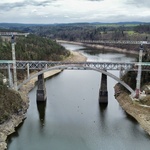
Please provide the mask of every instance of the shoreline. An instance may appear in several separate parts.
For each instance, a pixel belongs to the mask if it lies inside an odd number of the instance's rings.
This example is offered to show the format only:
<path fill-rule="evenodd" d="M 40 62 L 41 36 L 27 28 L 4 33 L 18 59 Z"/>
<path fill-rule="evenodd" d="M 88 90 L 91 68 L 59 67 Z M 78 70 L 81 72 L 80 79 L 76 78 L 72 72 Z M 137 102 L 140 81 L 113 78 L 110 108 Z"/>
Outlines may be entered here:
<path fill-rule="evenodd" d="M 23 107 L 22 111 L 17 115 L 16 114 L 12 115 L 11 119 L 10 119 L 2 124 L 0 126 L 0 150 L 6 150 L 7 148 L 7 140 L 8 136 L 15 132 L 16 132 L 15 129 L 17 127 L 26 119 L 26 114 L 29 107 L 29 99 L 28 94 L 35 86 L 35 82 L 37 81 L 37 77 L 34 78 L 26 84 L 22 86 L 20 90 L 19 89 L 19 94 L 20 94 L 22 99 L 25 104 Z M 67 58 L 66 57 L 65 61 L 86 61 L 86 57 L 81 54 L 81 53 L 73 51 L 71 51 L 71 55 Z M 51 71 L 44 73 L 44 77 L 45 79 L 56 75 L 60 73 L 63 70 L 55 70 Z"/>
<path fill-rule="evenodd" d="M 55 40 L 59 43 L 65 43 L 79 45 L 93 48 L 106 50 L 109 51 L 114 51 L 124 53 L 126 54 L 139 55 L 139 52 L 138 52 L 131 50 L 130 51 L 126 49 L 123 49 L 111 46 L 107 46 L 96 44 L 84 44 L 79 42 L 69 41 L 59 40 Z"/>
<path fill-rule="evenodd" d="M 121 88 L 119 87 L 117 83 L 114 88 L 115 92 L 116 96 L 117 95 L 115 98 L 118 102 L 119 104 L 125 112 L 134 118 L 147 134 L 150 135 L 150 115 L 149 117 L 150 111 L 150 107 L 147 107 L 143 105 L 138 104 L 136 101 L 133 101 L 129 94 L 119 89 Z M 118 93 L 117 91 L 119 91 L 119 95 Z"/>
<path fill-rule="evenodd" d="M 22 86 L 20 90 L 18 92 L 21 96 L 22 99 L 25 105 L 24 105 L 22 110 L 21 111 L 17 116 L 17 114 L 13 114 L 11 117 L 11 119 L 7 120 L 7 121 L 0 125 L 0 150 L 4 150 L 7 149 L 7 140 L 8 136 L 14 133 L 17 126 L 18 127 L 26 118 L 26 114 L 29 107 L 29 99 L 28 94 L 35 86 L 35 82 L 37 81 L 37 77 L 34 78 L 26 84 Z M 61 70 L 52 70 L 54 71 L 50 71 L 44 74 L 44 77 L 45 79 L 55 75 L 61 72 Z"/>

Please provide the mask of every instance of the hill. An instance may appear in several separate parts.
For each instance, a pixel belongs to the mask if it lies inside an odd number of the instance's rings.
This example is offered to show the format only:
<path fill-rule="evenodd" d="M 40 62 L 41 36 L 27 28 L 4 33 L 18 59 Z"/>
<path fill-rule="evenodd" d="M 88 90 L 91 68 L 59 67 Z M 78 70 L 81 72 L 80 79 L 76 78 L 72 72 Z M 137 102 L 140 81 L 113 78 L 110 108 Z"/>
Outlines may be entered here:
<path fill-rule="evenodd" d="M 44 38 L 31 34 L 27 37 L 16 37 L 15 42 L 16 40 L 16 59 L 19 60 L 58 60 L 58 61 L 62 60 L 70 55 L 70 52 L 66 50 L 65 49 L 65 48 L 58 44 L 54 41 Z M 12 114 L 17 113 L 18 113 L 18 111 L 22 109 L 23 105 L 24 105 L 20 95 L 14 91 L 7 88 L 5 84 L 4 86 L 2 81 L 3 79 L 3 75 L 0 74 L 0 124 L 4 122 L 6 120 L 10 118 Z M 3 41 L 2 37 L 1 39 L 0 37 L 0 59 L 3 60 L 12 60 L 11 45 L 10 41 Z M 17 71 L 18 79 L 20 79 L 24 78 L 24 74 L 25 74 L 24 70 L 20 70 L 22 71 Z M 1 71 L 4 75 L 5 73 L 7 74 L 8 73 L 2 70 Z"/>
<path fill-rule="evenodd" d="M 27 37 L 16 37 L 16 58 L 18 60 L 54 60 L 52 61 L 59 60 L 64 60 L 62 59 L 70 55 L 70 52 L 66 50 L 65 49 L 64 47 L 58 44 L 54 41 L 44 38 L 31 34 Z M 1 52 L 0 59 L 3 60 L 10 60 L 12 59 L 11 48 L 11 43 L 9 42 L 3 41 L 1 38 L 0 40 L 0 54 Z"/>

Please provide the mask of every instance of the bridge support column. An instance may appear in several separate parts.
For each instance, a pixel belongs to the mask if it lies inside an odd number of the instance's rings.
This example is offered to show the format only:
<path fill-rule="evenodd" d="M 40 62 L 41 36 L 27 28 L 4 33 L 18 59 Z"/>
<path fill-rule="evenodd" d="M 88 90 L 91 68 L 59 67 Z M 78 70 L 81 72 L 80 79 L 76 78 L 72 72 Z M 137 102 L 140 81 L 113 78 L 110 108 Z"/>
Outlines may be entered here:
<path fill-rule="evenodd" d="M 11 89 L 13 87 L 13 83 L 12 74 L 10 67 L 10 64 L 8 64 L 8 74 L 9 86 Z"/>
<path fill-rule="evenodd" d="M 44 74 L 40 74 L 39 76 L 38 74 L 38 83 L 37 96 L 37 102 L 45 102 L 47 98 L 46 93 L 46 91 L 44 79 Z"/>
<path fill-rule="evenodd" d="M 123 76 L 124 74 L 123 70 L 124 71 L 122 67 L 120 67 L 120 75 L 119 73 L 120 80 Z"/>
<path fill-rule="evenodd" d="M 29 78 L 30 74 L 29 68 L 29 64 L 27 64 L 27 78 Z"/>
<path fill-rule="evenodd" d="M 107 75 L 106 75 L 102 73 L 101 82 L 101 86 L 99 92 L 99 104 L 107 104 L 108 102 L 108 97 L 107 84 Z"/>

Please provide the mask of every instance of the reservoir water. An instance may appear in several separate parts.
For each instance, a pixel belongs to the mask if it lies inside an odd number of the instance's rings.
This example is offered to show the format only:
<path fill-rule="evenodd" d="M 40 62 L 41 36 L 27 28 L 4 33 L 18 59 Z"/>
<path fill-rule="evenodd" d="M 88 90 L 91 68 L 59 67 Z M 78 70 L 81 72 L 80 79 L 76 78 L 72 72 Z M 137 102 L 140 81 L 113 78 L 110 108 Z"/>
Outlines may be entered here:
<path fill-rule="evenodd" d="M 148 135 L 143 130 L 136 121 L 127 115 L 122 109 L 117 102 L 114 97 L 114 91 L 113 87 L 117 82 L 109 77 L 108 78 L 108 99 L 109 103 L 108 103 L 107 107 L 100 107 L 98 101 L 98 94 L 100 86 L 100 82 L 101 74 L 97 72 L 93 71 L 81 70 L 66 70 L 56 76 L 51 78 L 46 81 L 47 96 L 47 100 L 46 104 L 37 105 L 36 100 L 36 87 L 29 93 L 30 105 L 27 114 L 27 118 L 21 126 L 17 129 L 16 133 L 9 137 L 8 142 L 8 150 L 149 150 L 150 146 L 150 139 Z M 121 61 L 125 62 L 130 61 L 134 61 L 134 58 L 128 56 L 124 54 L 95 52 L 93 53 L 89 48 L 85 51 L 81 50 L 79 51 L 88 58 L 87 61 Z M 72 50 L 77 50 L 84 47 L 82 47 L 75 45 L 64 44 L 65 47 Z M 109 71 L 117 76 L 119 76 L 119 71 Z"/>

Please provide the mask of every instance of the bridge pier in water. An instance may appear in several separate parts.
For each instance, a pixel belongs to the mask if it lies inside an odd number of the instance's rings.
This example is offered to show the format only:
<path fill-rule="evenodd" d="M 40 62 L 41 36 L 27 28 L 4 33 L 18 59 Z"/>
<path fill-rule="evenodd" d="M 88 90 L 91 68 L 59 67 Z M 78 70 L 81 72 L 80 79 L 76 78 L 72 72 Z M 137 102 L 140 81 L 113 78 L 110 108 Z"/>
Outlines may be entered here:
<path fill-rule="evenodd" d="M 108 104 L 108 97 L 107 84 L 107 75 L 106 75 L 102 73 L 101 82 L 101 84 L 99 92 L 99 104 Z"/>
<path fill-rule="evenodd" d="M 46 91 L 44 79 L 44 74 L 40 74 L 39 76 L 38 74 L 38 79 L 37 84 L 38 82 L 37 96 L 37 102 L 45 102 L 47 98 L 46 93 Z"/>

